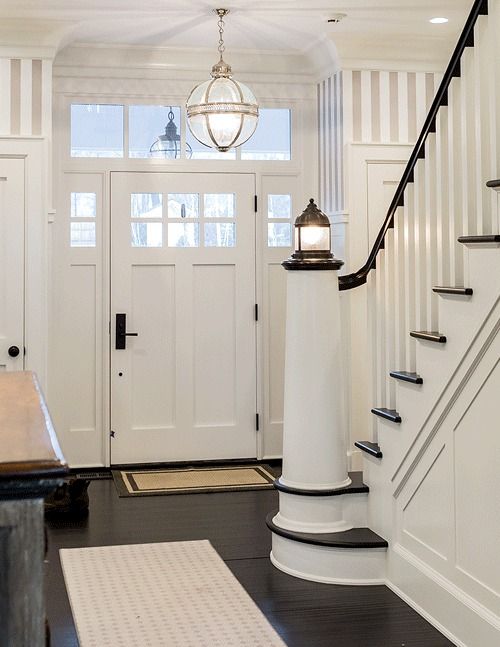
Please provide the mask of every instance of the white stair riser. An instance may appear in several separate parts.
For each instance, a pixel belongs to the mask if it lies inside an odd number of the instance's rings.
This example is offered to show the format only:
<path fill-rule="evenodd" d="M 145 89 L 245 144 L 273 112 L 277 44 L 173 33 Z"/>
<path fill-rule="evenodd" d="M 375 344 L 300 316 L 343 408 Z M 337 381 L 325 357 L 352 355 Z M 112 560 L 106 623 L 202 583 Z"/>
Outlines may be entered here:
<path fill-rule="evenodd" d="M 341 549 L 318 546 L 295 541 L 273 534 L 271 558 L 273 565 L 284 572 L 299 578 L 317 582 L 347 585 L 377 585 L 385 583 L 386 549 Z"/>
<path fill-rule="evenodd" d="M 367 518 L 367 494 L 354 495 L 320 496 L 304 496 L 280 492 L 279 496 L 280 504 L 280 511 L 273 522 L 280 527 L 301 532 L 321 533 L 342 531 L 357 526 L 364 526 Z"/>

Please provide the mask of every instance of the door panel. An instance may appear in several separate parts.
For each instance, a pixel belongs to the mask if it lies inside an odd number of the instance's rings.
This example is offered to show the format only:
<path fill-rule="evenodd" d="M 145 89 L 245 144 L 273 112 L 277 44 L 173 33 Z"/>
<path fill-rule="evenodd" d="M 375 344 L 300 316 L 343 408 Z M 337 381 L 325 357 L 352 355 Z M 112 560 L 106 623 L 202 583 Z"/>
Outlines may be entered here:
<path fill-rule="evenodd" d="M 0 371 L 24 370 L 24 246 L 25 224 L 24 201 L 24 159 L 16 159 L 0 158 L 0 327 Z"/>
<path fill-rule="evenodd" d="M 256 457 L 256 350 L 253 308 L 255 301 L 255 215 L 253 211 L 254 176 L 248 174 L 113 173 L 111 188 L 111 309 L 112 315 L 111 388 L 111 426 L 114 433 L 111 446 L 112 464 L 251 457 Z M 115 349 L 114 317 L 118 313 L 127 314 L 127 331 L 139 333 L 137 337 L 126 337 L 126 349 Z"/>

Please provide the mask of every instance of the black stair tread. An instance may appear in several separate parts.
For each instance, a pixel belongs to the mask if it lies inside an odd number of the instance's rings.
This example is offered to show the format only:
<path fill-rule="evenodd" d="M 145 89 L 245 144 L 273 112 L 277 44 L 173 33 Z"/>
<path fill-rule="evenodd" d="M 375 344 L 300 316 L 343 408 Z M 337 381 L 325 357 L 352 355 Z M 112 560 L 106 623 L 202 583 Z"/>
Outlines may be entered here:
<path fill-rule="evenodd" d="M 368 528 L 364 527 L 339 532 L 329 533 L 306 533 L 298 532 L 282 528 L 273 523 L 273 519 L 277 512 L 277 510 L 268 514 L 266 518 L 266 523 L 269 529 L 274 533 L 283 537 L 303 543 L 327 547 L 338 548 L 356 549 L 369 548 L 388 548 L 388 542 Z"/>
<path fill-rule="evenodd" d="M 279 478 L 274 481 L 275 488 L 280 491 L 285 493 L 294 494 L 305 496 L 333 496 L 346 494 L 369 493 L 369 487 L 363 483 L 363 471 L 357 471 L 355 472 L 349 472 L 349 476 L 351 479 L 351 484 L 343 488 L 332 490 L 303 489 L 299 488 L 294 488 L 281 483 Z"/>
<path fill-rule="evenodd" d="M 419 385 L 423 384 L 423 378 L 418 374 L 413 372 L 399 371 L 391 371 L 390 376 L 396 379 L 414 384 L 418 384 Z"/>
<path fill-rule="evenodd" d="M 500 179 L 495 179 L 497 180 L 491 180 L 486 183 L 486 186 L 490 188 L 495 188 L 500 187 Z"/>
<path fill-rule="evenodd" d="M 500 243 L 500 234 L 492 234 L 490 235 L 483 235 L 461 236 L 457 239 L 459 243 L 469 244 L 494 243 Z"/>
<path fill-rule="evenodd" d="M 371 408 L 371 412 L 376 415 L 383 418 L 395 423 L 401 423 L 401 416 L 396 410 L 384 408 Z"/>
<path fill-rule="evenodd" d="M 414 338 L 440 343 L 446 343 L 447 340 L 445 335 L 435 331 L 411 331 L 410 336 Z"/>
<path fill-rule="evenodd" d="M 378 444 L 370 441 L 357 441 L 353 444 L 363 451 L 377 458 L 382 458 L 383 455 Z"/>
<path fill-rule="evenodd" d="M 446 294 L 454 295 L 471 296 L 473 293 L 473 289 L 459 286 L 454 287 L 450 286 L 436 286 L 432 288 L 434 293 L 448 295 Z"/>

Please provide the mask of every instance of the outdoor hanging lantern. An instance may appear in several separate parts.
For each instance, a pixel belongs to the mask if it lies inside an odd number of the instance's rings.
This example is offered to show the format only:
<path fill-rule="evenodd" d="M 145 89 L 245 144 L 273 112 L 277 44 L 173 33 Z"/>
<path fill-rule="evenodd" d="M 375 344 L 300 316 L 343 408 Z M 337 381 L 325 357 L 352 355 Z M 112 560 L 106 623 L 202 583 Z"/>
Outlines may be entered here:
<path fill-rule="evenodd" d="M 177 131 L 177 127 L 174 122 L 174 114 L 170 106 L 168 114 L 168 122 L 165 128 L 165 133 L 159 136 L 157 140 L 151 145 L 150 150 L 151 156 L 169 159 L 176 159 L 181 157 L 181 138 Z M 192 155 L 192 147 L 186 142 L 186 154 L 189 159 Z"/>
<path fill-rule="evenodd" d="M 259 110 L 256 98 L 248 87 L 232 78 L 232 71 L 230 66 L 224 61 L 222 56 L 225 49 L 223 38 L 224 17 L 229 13 L 229 9 L 215 9 L 215 13 L 220 17 L 218 23 L 220 36 L 218 50 L 220 54 L 220 60 L 212 67 L 211 80 L 204 82 L 193 89 L 186 103 L 188 124 L 193 136 L 201 143 L 222 152 L 241 145 L 251 137 L 257 126 Z"/>
<path fill-rule="evenodd" d="M 296 218 L 294 226 L 295 230 L 295 252 L 282 264 L 286 267 L 296 267 L 300 265 L 307 266 L 308 269 L 315 269 L 325 264 L 338 263 L 331 253 L 331 248 L 330 223 L 329 219 L 316 205 L 313 198 L 311 198 L 307 207 L 300 216 Z"/>

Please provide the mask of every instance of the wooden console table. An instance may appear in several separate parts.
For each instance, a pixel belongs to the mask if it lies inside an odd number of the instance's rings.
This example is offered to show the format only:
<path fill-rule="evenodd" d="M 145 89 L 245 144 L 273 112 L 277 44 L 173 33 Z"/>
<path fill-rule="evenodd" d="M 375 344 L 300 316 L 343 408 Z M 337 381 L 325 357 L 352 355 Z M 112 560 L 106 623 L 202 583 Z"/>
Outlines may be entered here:
<path fill-rule="evenodd" d="M 67 466 L 61 452 L 46 405 L 35 375 L 31 371 L 22 372 L 0 373 L 0 645 L 12 647 L 43 647 L 45 643 L 44 569 L 44 521 L 43 498 L 61 484 L 67 472 Z"/>

